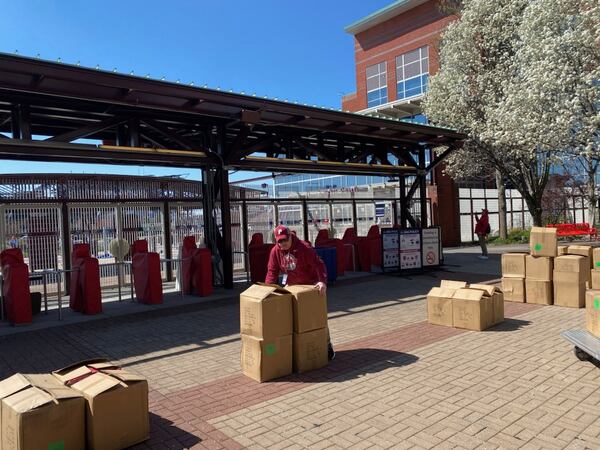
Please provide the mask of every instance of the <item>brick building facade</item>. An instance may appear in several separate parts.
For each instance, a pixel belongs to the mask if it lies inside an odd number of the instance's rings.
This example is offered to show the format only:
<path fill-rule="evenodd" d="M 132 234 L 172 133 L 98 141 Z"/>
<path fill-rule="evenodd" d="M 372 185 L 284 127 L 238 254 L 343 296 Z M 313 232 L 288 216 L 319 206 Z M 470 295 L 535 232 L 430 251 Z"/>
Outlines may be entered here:
<path fill-rule="evenodd" d="M 345 30 L 354 36 L 356 80 L 356 91 L 342 98 L 342 109 L 354 112 L 371 112 L 420 121 L 425 120 L 421 114 L 421 101 L 426 90 L 429 75 L 436 73 L 439 67 L 437 52 L 440 34 L 455 17 L 440 12 L 437 0 L 400 0 L 348 26 Z M 428 196 L 432 202 L 433 223 L 442 227 L 443 245 L 448 246 L 458 245 L 460 241 L 460 226 L 458 189 L 452 179 L 442 173 L 444 168 L 440 167 L 435 171 L 432 184 L 428 188 Z"/>

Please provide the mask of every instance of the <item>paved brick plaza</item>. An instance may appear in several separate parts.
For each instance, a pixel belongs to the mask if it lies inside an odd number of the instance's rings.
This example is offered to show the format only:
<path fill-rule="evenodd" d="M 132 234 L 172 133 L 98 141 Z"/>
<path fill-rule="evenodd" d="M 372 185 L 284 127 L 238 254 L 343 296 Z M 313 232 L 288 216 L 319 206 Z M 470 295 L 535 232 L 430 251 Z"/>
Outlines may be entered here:
<path fill-rule="evenodd" d="M 497 281 L 500 269 L 498 254 L 481 263 L 469 249 L 447 253 L 447 266 L 442 272 L 410 277 L 377 276 L 343 281 L 329 291 L 330 326 L 338 357 L 325 369 L 264 384 L 257 383 L 240 374 L 237 297 L 163 311 L 152 311 L 33 331 L 17 330 L 15 334 L 0 338 L 0 375 L 4 377 L 16 372 L 48 371 L 85 357 L 106 356 L 149 378 L 152 439 L 137 448 L 395 448 L 600 448 L 600 369 L 575 359 L 571 346 L 559 336 L 561 330 L 584 325 L 584 310 L 506 303 L 507 321 L 486 332 L 469 332 L 426 324 L 425 293 L 442 278 L 476 281 Z"/>

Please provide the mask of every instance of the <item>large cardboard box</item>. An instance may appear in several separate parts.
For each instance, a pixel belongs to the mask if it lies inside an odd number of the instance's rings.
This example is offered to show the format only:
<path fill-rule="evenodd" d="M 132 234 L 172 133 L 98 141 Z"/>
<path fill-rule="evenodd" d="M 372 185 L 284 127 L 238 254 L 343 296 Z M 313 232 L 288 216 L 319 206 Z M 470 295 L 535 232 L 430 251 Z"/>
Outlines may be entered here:
<path fill-rule="evenodd" d="M 327 327 L 327 300 L 326 295 L 322 295 L 311 285 L 296 285 L 286 287 L 292 295 L 293 317 L 293 329 L 294 333 L 302 333 Z"/>
<path fill-rule="evenodd" d="M 597 248 L 593 248 L 593 266 L 595 270 L 600 270 L 600 247 L 595 247 Z"/>
<path fill-rule="evenodd" d="M 453 327 L 453 313 L 452 298 L 456 290 L 451 288 L 434 287 L 429 292 L 427 298 L 427 305 L 428 323 L 433 324 Z"/>
<path fill-rule="evenodd" d="M 586 282 L 581 280 L 580 274 L 575 272 L 557 272 L 555 269 L 553 276 L 554 305 L 577 308 L 581 308 L 585 306 L 585 300 Z"/>
<path fill-rule="evenodd" d="M 293 338 L 293 370 L 298 373 L 306 372 L 326 366 L 328 363 L 328 348 L 327 344 L 328 338 L 328 331 L 326 327 L 320 329 L 302 333 L 294 333 Z"/>
<path fill-rule="evenodd" d="M 128 447 L 149 439 L 148 383 L 145 377 L 124 370 L 104 359 L 95 359 L 83 361 L 53 372 L 54 376 L 62 383 L 81 393 L 86 401 L 86 438 L 87 448 L 93 450 L 104 450 Z"/>
<path fill-rule="evenodd" d="M 467 282 L 463 281 L 445 280 L 441 280 L 440 287 L 442 288 L 457 289 L 461 288 L 465 288 L 468 286 Z"/>
<path fill-rule="evenodd" d="M 522 303 L 526 301 L 525 282 L 525 278 L 508 278 L 502 277 L 502 290 L 504 294 L 504 301 L 520 302 Z"/>
<path fill-rule="evenodd" d="M 490 285 L 478 284 L 471 284 L 468 288 L 474 289 L 478 289 L 484 291 L 485 295 L 492 298 L 492 321 L 491 325 L 495 325 L 504 321 L 504 294 L 498 287 Z"/>
<path fill-rule="evenodd" d="M 293 316 L 292 309 L 292 293 L 275 285 L 255 284 L 240 294 L 240 333 L 258 338 L 269 339 L 276 337 L 291 335 L 292 331 Z"/>
<path fill-rule="evenodd" d="M 553 268 L 553 258 L 549 257 L 537 257 L 529 255 L 526 258 L 526 279 L 547 281 L 552 280 Z"/>
<path fill-rule="evenodd" d="M 493 307 L 492 298 L 485 295 L 484 291 L 476 289 L 462 288 L 455 291 L 453 298 L 453 315 L 454 327 L 477 331 L 482 331 L 492 325 L 493 317 Z"/>
<path fill-rule="evenodd" d="M 600 337 L 600 290 L 595 289 L 593 290 L 588 290 L 586 293 L 586 329 L 596 337 Z"/>
<path fill-rule="evenodd" d="M 592 270 L 591 273 L 591 289 L 600 289 L 600 270 Z"/>
<path fill-rule="evenodd" d="M 16 374 L 0 382 L 1 416 L 1 448 L 5 450 L 72 449 L 85 449 L 85 401 L 82 395 L 78 392 L 66 387 L 50 374 Z"/>
<path fill-rule="evenodd" d="M 525 278 L 526 274 L 526 259 L 527 254 L 523 253 L 506 253 L 502 255 L 501 259 L 502 265 L 502 277 L 509 278 Z"/>
<path fill-rule="evenodd" d="M 557 228 L 532 227 L 530 235 L 530 254 L 534 256 L 542 256 L 553 257 L 557 256 Z"/>
<path fill-rule="evenodd" d="M 561 245 L 557 246 L 557 256 L 564 255 L 568 253 L 568 246 L 559 246 Z"/>
<path fill-rule="evenodd" d="M 241 335 L 242 348 L 241 353 L 241 364 L 243 373 L 254 380 L 261 382 L 267 381 L 292 374 L 292 335 L 283 336 L 267 339 L 261 339 L 251 336 L 245 335 Z"/>
<path fill-rule="evenodd" d="M 590 279 L 590 270 L 588 257 L 577 255 L 563 255 L 555 258 L 554 265 L 554 273 L 560 272 L 563 273 L 574 273 L 578 274 L 580 281 L 584 283 Z"/>
<path fill-rule="evenodd" d="M 587 257 L 589 262 L 590 268 L 592 268 L 594 263 L 593 258 L 593 247 L 585 245 L 569 245 L 568 248 L 567 253 L 571 255 L 578 255 Z"/>
<path fill-rule="evenodd" d="M 539 304 L 546 305 L 553 305 L 553 285 L 552 281 L 539 280 L 535 279 L 525 279 L 526 291 L 526 299 L 527 303 Z"/>

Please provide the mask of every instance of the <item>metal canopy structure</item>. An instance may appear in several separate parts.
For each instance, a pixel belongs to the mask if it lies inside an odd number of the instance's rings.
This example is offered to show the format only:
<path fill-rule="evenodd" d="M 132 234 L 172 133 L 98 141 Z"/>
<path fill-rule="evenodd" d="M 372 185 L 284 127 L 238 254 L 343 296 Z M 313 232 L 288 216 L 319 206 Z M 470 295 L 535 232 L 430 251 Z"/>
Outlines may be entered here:
<path fill-rule="evenodd" d="M 399 177 L 402 192 L 407 175 L 415 178 L 401 202 L 401 224 L 415 223 L 407 208 L 416 190 L 420 189 L 421 201 L 426 202 L 426 175 L 450 152 L 460 146 L 465 136 L 453 130 L 409 123 L 389 118 L 368 116 L 282 101 L 110 72 L 12 55 L 0 54 L 0 155 L 1 159 L 147 165 L 201 168 L 203 173 L 205 211 L 213 211 L 219 205 L 221 228 L 217 228 L 217 216 L 205 214 L 207 243 L 223 259 L 225 286 L 233 286 L 230 227 L 228 169 L 288 172 L 383 175 Z M 427 166 L 425 160 L 425 149 L 445 145 L 449 149 Z M 421 223 L 426 223 L 426 208 L 422 207 Z M 82 138 L 94 140 L 97 144 L 81 143 Z"/>

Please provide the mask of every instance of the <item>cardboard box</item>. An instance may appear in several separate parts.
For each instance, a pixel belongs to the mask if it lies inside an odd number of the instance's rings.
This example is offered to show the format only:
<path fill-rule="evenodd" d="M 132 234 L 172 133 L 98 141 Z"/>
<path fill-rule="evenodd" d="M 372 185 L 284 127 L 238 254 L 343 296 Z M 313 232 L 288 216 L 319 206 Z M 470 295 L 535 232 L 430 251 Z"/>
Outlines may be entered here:
<path fill-rule="evenodd" d="M 600 270 L 592 270 L 591 273 L 591 289 L 600 289 Z"/>
<path fill-rule="evenodd" d="M 311 285 L 296 285 L 286 287 L 292 295 L 293 317 L 293 329 L 294 333 L 302 333 L 327 327 L 327 300 L 326 295 L 322 295 Z"/>
<path fill-rule="evenodd" d="M 597 248 L 593 248 L 593 268 L 596 270 L 600 270 L 600 247 L 595 247 Z"/>
<path fill-rule="evenodd" d="M 484 291 L 476 289 L 463 288 L 455 291 L 453 298 L 453 317 L 454 327 L 477 331 L 482 331 L 492 325 L 493 317 L 493 309 L 492 298 L 485 295 Z"/>
<path fill-rule="evenodd" d="M 246 335 L 264 339 L 270 339 L 275 337 L 291 335 L 292 331 L 293 316 L 292 309 L 292 294 L 288 291 L 275 285 L 255 284 L 240 294 L 240 333 Z"/>
<path fill-rule="evenodd" d="M 568 246 L 557 246 L 557 256 L 563 255 L 567 254 Z"/>
<path fill-rule="evenodd" d="M 468 287 L 474 289 L 478 289 L 484 291 L 485 295 L 492 298 L 492 321 L 491 325 L 495 325 L 504 321 L 504 294 L 498 287 L 490 285 L 478 284 L 473 284 Z"/>
<path fill-rule="evenodd" d="M 585 302 L 586 308 L 586 327 L 587 331 L 597 337 L 600 337 L 600 290 L 588 290 L 586 293 L 586 298 Z"/>
<path fill-rule="evenodd" d="M 465 288 L 468 286 L 467 282 L 462 281 L 446 280 L 441 280 L 440 287 L 442 288 L 457 289 L 461 288 Z"/>
<path fill-rule="evenodd" d="M 555 258 L 554 265 L 554 273 L 577 273 L 581 282 L 584 283 L 590 279 L 590 274 L 589 261 L 587 257 L 578 255 L 563 255 Z"/>
<path fill-rule="evenodd" d="M 57 379 L 50 374 L 16 374 L 0 382 L 1 416 L 1 449 L 8 450 L 66 449 L 85 449 L 85 400 L 80 393 L 62 385 Z"/>
<path fill-rule="evenodd" d="M 526 299 L 527 303 L 539 304 L 546 305 L 553 305 L 553 285 L 552 281 L 539 280 L 533 279 L 525 279 L 526 291 Z"/>
<path fill-rule="evenodd" d="M 502 277 L 502 290 L 504 294 L 504 301 L 520 302 L 522 303 L 526 301 L 525 282 L 525 278 L 506 278 Z"/>
<path fill-rule="evenodd" d="M 427 305 L 428 323 L 433 324 L 453 327 L 453 313 L 452 298 L 456 290 L 457 289 L 433 287 L 429 292 L 427 298 Z"/>
<path fill-rule="evenodd" d="M 526 264 L 525 259 L 528 254 L 522 253 L 506 253 L 501 256 L 502 266 L 502 276 L 506 278 L 525 278 L 526 274 Z"/>
<path fill-rule="evenodd" d="M 553 268 L 553 258 L 549 257 L 537 257 L 529 255 L 526 258 L 526 278 L 532 280 L 537 280 L 548 281 L 552 280 Z"/>
<path fill-rule="evenodd" d="M 585 281 L 582 281 L 579 273 L 569 272 L 557 272 L 555 269 L 553 283 L 554 305 L 578 308 L 584 307 L 585 303 L 585 297 L 586 285 Z"/>
<path fill-rule="evenodd" d="M 570 245 L 568 247 L 567 254 L 574 255 L 578 255 L 587 257 L 589 262 L 590 268 L 593 268 L 594 263 L 593 260 L 593 247 L 585 245 Z"/>
<path fill-rule="evenodd" d="M 557 257 L 557 228 L 532 227 L 530 235 L 530 254 L 534 256 L 538 256 Z"/>
<path fill-rule="evenodd" d="M 83 394 L 86 401 L 86 438 L 87 448 L 92 450 L 125 448 L 149 439 L 148 383 L 145 377 L 124 370 L 104 359 L 96 359 L 80 362 L 53 372 L 54 376 L 62 383 Z"/>
<path fill-rule="evenodd" d="M 269 339 L 261 339 L 251 336 L 245 335 L 241 335 L 242 346 L 241 355 L 241 364 L 243 373 L 247 376 L 257 381 L 262 382 L 267 381 L 292 374 L 292 335 L 277 337 Z"/>
<path fill-rule="evenodd" d="M 293 371 L 299 373 L 303 373 L 326 366 L 328 363 L 328 348 L 327 344 L 328 338 L 328 332 L 327 328 L 323 328 L 303 333 L 294 333 L 293 338 Z"/>

